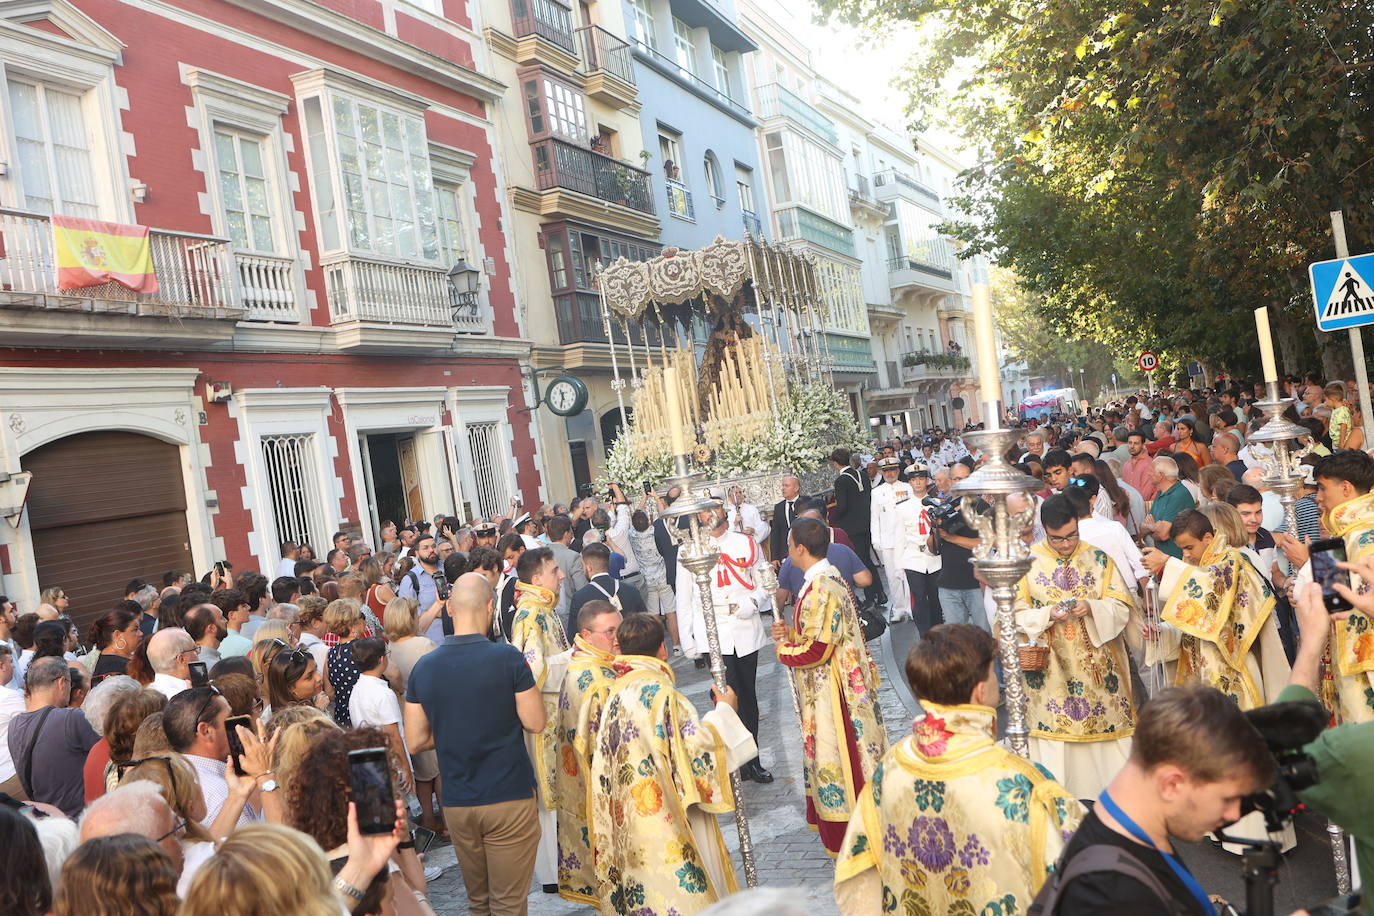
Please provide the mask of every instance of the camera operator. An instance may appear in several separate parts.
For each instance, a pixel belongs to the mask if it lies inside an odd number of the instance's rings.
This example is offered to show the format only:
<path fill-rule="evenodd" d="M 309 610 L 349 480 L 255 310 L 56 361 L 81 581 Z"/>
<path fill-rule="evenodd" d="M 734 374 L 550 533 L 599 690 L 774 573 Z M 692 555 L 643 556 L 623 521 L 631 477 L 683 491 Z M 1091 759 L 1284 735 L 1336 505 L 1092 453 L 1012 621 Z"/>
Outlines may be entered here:
<path fill-rule="evenodd" d="M 1297 794 L 1306 805 L 1346 830 L 1354 840 L 1362 886 L 1367 898 L 1374 881 L 1374 777 L 1370 773 L 1369 762 L 1374 759 L 1374 722 L 1344 724 L 1326 730 L 1303 750 L 1314 760 L 1320 781 Z M 1310 582 L 1296 597 L 1300 642 L 1288 685 L 1277 699 L 1278 703 L 1319 699 L 1322 661 L 1333 621 L 1344 621 L 1349 614 L 1329 614 L 1324 605 L 1320 586 Z M 1342 583 L 1335 583 L 1333 588 L 1362 614 L 1374 616 L 1374 592 L 1357 594 Z M 1339 567 L 1358 574 L 1365 582 L 1374 581 L 1374 558 L 1366 557 L 1352 563 L 1339 563 Z"/>
<path fill-rule="evenodd" d="M 954 495 L 945 502 L 950 511 L 943 511 L 939 504 L 931 508 L 930 516 L 942 543 L 940 548 L 941 564 L 937 581 L 940 611 L 944 623 L 970 623 L 989 630 L 980 587 L 972 568 L 972 552 L 979 542 L 978 533 L 968 525 L 957 508 L 962 498 Z M 954 483 L 970 474 L 967 464 L 960 462 L 953 465 L 953 479 Z"/>
<path fill-rule="evenodd" d="M 397 596 L 415 598 L 421 610 L 416 632 L 427 637 L 437 645 L 442 643 L 445 637 L 444 619 L 440 617 L 449 591 L 448 583 L 443 573 L 435 539 L 432 534 L 423 534 L 416 538 L 413 544 L 413 553 L 417 562 L 415 567 L 403 577 L 397 590 Z"/>

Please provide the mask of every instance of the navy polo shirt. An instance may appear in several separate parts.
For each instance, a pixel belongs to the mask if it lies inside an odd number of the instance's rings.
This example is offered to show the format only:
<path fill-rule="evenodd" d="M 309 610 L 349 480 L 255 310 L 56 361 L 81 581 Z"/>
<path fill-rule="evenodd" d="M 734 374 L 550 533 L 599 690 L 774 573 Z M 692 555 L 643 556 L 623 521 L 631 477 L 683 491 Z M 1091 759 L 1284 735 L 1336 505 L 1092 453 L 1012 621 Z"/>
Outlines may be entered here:
<path fill-rule="evenodd" d="M 828 546 L 826 559 L 834 566 L 841 577 L 850 588 L 854 588 L 854 577 L 857 573 L 865 571 L 865 567 L 854 551 L 845 545 L 833 542 Z M 778 576 L 779 586 L 792 593 L 795 598 L 804 586 L 804 573 L 787 558 L 783 561 Z"/>
<path fill-rule="evenodd" d="M 440 646 L 417 661 L 407 681 L 407 701 L 421 704 L 427 715 L 435 741 L 442 782 L 441 804 L 446 807 L 470 807 L 533 797 L 536 779 L 524 740 L 524 732 L 516 708 L 515 695 L 537 686 L 521 651 L 508 644 L 491 642 L 484 634 L 449 635 Z"/>

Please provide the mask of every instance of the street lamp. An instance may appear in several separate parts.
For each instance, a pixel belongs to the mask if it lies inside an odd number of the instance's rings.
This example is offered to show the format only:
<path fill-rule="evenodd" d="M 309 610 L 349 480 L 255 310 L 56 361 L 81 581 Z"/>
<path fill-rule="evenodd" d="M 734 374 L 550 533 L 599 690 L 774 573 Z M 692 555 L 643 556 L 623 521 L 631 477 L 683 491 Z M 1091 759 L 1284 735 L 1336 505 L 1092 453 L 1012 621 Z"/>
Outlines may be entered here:
<path fill-rule="evenodd" d="M 478 312 L 478 295 L 481 271 L 477 267 L 469 265 L 463 257 L 450 268 L 446 275 L 449 286 L 450 303 L 452 320 L 457 324 L 462 310 L 468 308 L 474 318 Z"/>

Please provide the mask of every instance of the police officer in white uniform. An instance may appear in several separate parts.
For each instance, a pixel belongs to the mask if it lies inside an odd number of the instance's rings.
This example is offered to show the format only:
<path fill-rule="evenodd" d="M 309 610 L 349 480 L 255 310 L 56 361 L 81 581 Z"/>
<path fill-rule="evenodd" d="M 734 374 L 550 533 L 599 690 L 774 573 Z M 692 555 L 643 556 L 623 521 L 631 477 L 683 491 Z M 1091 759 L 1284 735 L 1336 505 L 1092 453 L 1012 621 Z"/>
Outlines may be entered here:
<path fill-rule="evenodd" d="M 757 741 L 759 716 L 755 683 L 759 649 L 771 641 L 768 631 L 760 617 L 762 611 L 772 612 L 772 591 L 764 587 L 763 566 L 768 563 L 754 538 L 730 528 L 725 507 L 700 513 L 701 524 L 711 531 L 710 542 L 720 555 L 718 563 L 711 571 L 711 594 L 727 682 L 738 696 L 738 716 Z M 694 576 L 679 561 L 676 574 L 677 613 L 682 651 L 686 656 L 695 658 L 707 654 L 707 632 Z M 762 783 L 773 782 L 773 777 L 757 757 L 740 768 L 740 777 Z"/>
<path fill-rule="evenodd" d="M 915 622 L 920 633 L 924 633 L 933 626 L 942 622 L 937 583 L 941 562 L 940 556 L 933 551 L 937 543 L 933 535 L 933 526 L 929 516 L 929 509 L 921 502 L 930 482 L 928 469 L 918 464 L 907 468 L 905 472 L 915 498 L 903 502 L 898 508 L 901 544 L 900 556 L 904 574 L 910 593 Z"/>
<path fill-rule="evenodd" d="M 884 568 L 889 606 L 888 621 L 894 623 L 902 619 L 912 619 L 911 598 L 902 560 L 905 538 L 905 525 L 904 514 L 910 510 L 909 503 L 919 508 L 919 498 L 910 484 L 900 480 L 901 462 L 895 457 L 885 457 L 878 462 L 883 481 L 872 490 L 870 502 L 872 544 Z"/>

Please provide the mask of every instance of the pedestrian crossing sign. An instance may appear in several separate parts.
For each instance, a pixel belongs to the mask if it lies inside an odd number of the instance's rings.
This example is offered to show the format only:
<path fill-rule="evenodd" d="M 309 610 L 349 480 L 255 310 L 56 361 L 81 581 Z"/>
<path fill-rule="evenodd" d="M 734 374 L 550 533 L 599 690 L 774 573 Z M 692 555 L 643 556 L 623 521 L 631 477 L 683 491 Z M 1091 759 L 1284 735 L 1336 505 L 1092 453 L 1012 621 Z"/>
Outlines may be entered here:
<path fill-rule="evenodd" d="M 1374 253 L 1320 262 L 1309 265 L 1309 270 L 1319 331 L 1330 331 L 1374 324 Z"/>

